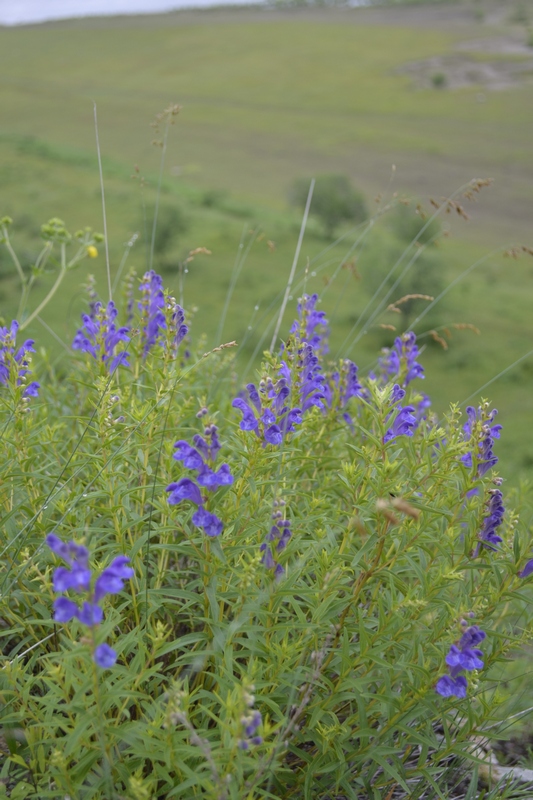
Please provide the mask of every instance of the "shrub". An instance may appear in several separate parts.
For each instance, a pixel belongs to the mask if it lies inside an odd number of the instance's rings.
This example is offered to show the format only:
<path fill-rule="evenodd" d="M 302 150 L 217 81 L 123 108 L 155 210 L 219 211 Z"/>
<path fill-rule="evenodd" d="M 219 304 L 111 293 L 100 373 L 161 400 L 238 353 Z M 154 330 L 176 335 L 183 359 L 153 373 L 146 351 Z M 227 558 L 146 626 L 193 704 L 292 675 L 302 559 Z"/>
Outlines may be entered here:
<path fill-rule="evenodd" d="M 323 175 L 316 178 L 310 211 L 320 219 L 327 237 L 333 237 L 335 231 L 342 222 L 348 221 L 353 224 L 357 224 L 367 219 L 368 213 L 362 193 L 353 187 L 349 179 L 343 175 Z M 311 180 L 302 178 L 294 181 L 289 193 L 291 203 L 301 209 L 305 208 Z"/>
<path fill-rule="evenodd" d="M 445 88 L 448 82 L 447 80 L 446 73 L 438 72 L 431 75 L 431 82 L 434 88 L 441 89 Z"/>
<path fill-rule="evenodd" d="M 189 227 L 189 220 L 183 210 L 178 204 L 160 204 L 156 214 L 155 209 L 150 209 L 140 228 L 144 233 L 149 246 L 152 240 L 152 233 L 155 217 L 155 233 L 153 251 L 158 263 L 164 263 L 177 243 L 181 234 L 185 233 Z"/>

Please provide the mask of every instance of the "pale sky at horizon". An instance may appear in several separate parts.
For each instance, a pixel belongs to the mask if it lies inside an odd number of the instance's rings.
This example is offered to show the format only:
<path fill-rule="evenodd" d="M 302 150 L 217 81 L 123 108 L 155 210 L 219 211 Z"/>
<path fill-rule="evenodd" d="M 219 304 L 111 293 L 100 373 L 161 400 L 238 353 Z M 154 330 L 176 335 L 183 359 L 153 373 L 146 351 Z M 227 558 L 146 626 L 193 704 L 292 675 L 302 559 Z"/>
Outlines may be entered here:
<path fill-rule="evenodd" d="M 249 4 L 250 0 L 0 0 L 0 25 L 11 25 L 40 22 L 53 19 L 86 16 L 124 14 L 155 13 L 168 11 L 179 8 L 206 7 L 231 3 Z"/>

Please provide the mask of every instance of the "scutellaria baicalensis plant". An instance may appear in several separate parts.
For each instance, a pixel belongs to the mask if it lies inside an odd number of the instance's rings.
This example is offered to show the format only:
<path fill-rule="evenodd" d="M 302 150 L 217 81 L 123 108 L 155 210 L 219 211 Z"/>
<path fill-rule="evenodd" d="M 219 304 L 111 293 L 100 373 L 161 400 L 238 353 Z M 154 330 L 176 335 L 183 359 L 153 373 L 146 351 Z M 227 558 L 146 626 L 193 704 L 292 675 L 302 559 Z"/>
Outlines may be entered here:
<path fill-rule="evenodd" d="M 487 403 L 467 410 L 466 422 L 456 406 L 440 421 L 417 387 L 423 371 L 415 334 L 400 335 L 369 376 L 349 359 L 329 361 L 329 323 L 316 294 L 303 295 L 280 351 L 266 354 L 258 375 L 237 384 L 232 351 L 221 344 L 208 353 L 188 338 L 185 314 L 151 269 L 139 280 L 130 274 L 121 301 L 102 303 L 93 284 L 71 362 L 63 360 L 59 377 L 51 365 L 31 364 L 42 387 L 31 414 L 14 415 L 8 402 L 0 407 L 4 451 L 0 490 L 5 515 L 1 536 L 4 569 L 0 621 L 3 650 L 0 690 L 4 730 L 16 730 L 20 741 L 5 758 L 1 776 L 23 796 L 25 784 L 40 798 L 70 797 L 192 800 L 351 798 L 449 795 L 449 760 L 470 758 L 472 736 L 494 736 L 522 690 L 505 688 L 507 662 L 529 636 L 532 564 L 527 513 L 520 517 L 518 499 L 494 472 L 499 428 Z M 16 324 L 1 330 L 0 396 L 29 388 L 31 340 L 16 348 Z M 45 542 L 64 563 L 52 572 Z M 120 658 L 106 641 L 120 641 Z M 49 236 L 65 237 L 57 225 Z"/>

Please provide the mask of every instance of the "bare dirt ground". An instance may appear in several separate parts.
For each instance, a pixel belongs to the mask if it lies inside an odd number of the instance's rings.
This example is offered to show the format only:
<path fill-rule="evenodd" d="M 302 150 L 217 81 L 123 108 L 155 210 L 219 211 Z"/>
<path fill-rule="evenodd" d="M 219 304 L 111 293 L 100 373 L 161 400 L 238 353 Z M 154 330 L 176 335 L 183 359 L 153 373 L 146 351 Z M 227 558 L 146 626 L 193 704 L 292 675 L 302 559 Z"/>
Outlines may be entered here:
<path fill-rule="evenodd" d="M 522 46 L 524 57 L 520 60 L 477 60 L 460 51 L 449 55 L 408 63 L 397 70 L 397 74 L 406 74 L 411 77 L 415 86 L 422 88 L 436 87 L 451 90 L 477 86 L 484 90 L 495 91 L 513 88 L 526 80 L 533 80 L 533 49 Z M 456 50 L 475 50 L 482 53 L 514 54 L 521 46 L 511 39 L 506 42 L 503 36 L 493 41 L 484 39 L 470 43 L 471 47 L 462 46 Z M 495 45 L 499 45 L 500 49 L 496 50 Z M 487 50 L 483 45 L 488 45 Z"/>

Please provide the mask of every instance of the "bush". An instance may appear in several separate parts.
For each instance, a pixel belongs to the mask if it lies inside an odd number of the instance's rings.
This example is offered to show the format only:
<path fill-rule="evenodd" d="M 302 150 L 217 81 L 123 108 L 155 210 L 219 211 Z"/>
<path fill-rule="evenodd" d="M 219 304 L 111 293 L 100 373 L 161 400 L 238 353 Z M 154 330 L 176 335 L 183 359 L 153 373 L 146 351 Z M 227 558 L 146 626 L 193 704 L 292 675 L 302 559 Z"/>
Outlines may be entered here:
<path fill-rule="evenodd" d="M 441 89 L 445 88 L 447 84 L 447 78 L 445 73 L 440 72 L 432 74 L 431 78 L 431 82 L 434 88 Z"/>
<path fill-rule="evenodd" d="M 154 246 L 154 255 L 159 263 L 164 263 L 179 240 L 180 236 L 189 229 L 189 221 L 186 214 L 178 204 L 165 204 L 160 205 L 157 212 Z M 155 212 L 155 208 L 149 210 L 140 228 L 144 233 L 150 246 Z"/>
<path fill-rule="evenodd" d="M 368 214 L 363 194 L 353 187 L 349 179 L 343 175 L 323 175 L 316 178 L 310 211 L 320 219 L 327 237 L 333 237 L 335 231 L 342 222 L 348 221 L 355 225 L 367 219 Z M 311 179 L 300 178 L 294 181 L 290 190 L 289 197 L 291 203 L 299 208 L 304 209 L 306 205 Z"/>
<path fill-rule="evenodd" d="M 390 797 L 398 788 L 415 798 L 428 788 L 447 797 L 469 758 L 479 759 L 471 738 L 497 734 L 491 723 L 506 711 L 490 671 L 529 635 L 530 535 L 515 498 L 503 498 L 494 449 L 500 430 L 487 403 L 437 419 L 415 383 L 424 375 L 414 333 L 399 337 L 364 379 L 351 361 L 327 362 L 328 323 L 315 295 L 302 297 L 281 353 L 267 354 L 257 381 L 236 392 L 231 343 L 195 353 L 185 315 L 153 271 L 145 274 L 121 314 L 129 323 L 118 328 L 114 303 L 101 304 L 92 290 L 65 379 L 66 358 L 59 378 L 50 364 L 32 363 L 32 344 L 14 324 L 0 330 L 0 416 L 4 440 L 0 490 L 4 512 L 0 538 L 5 567 L 2 585 L 0 699 L 6 754 L 1 774 L 16 797 L 118 799 L 263 798 Z M 65 251 L 74 243 L 58 219 L 46 226 L 47 246 Z M 96 249 L 87 232 L 82 244 L 88 257 Z"/>

